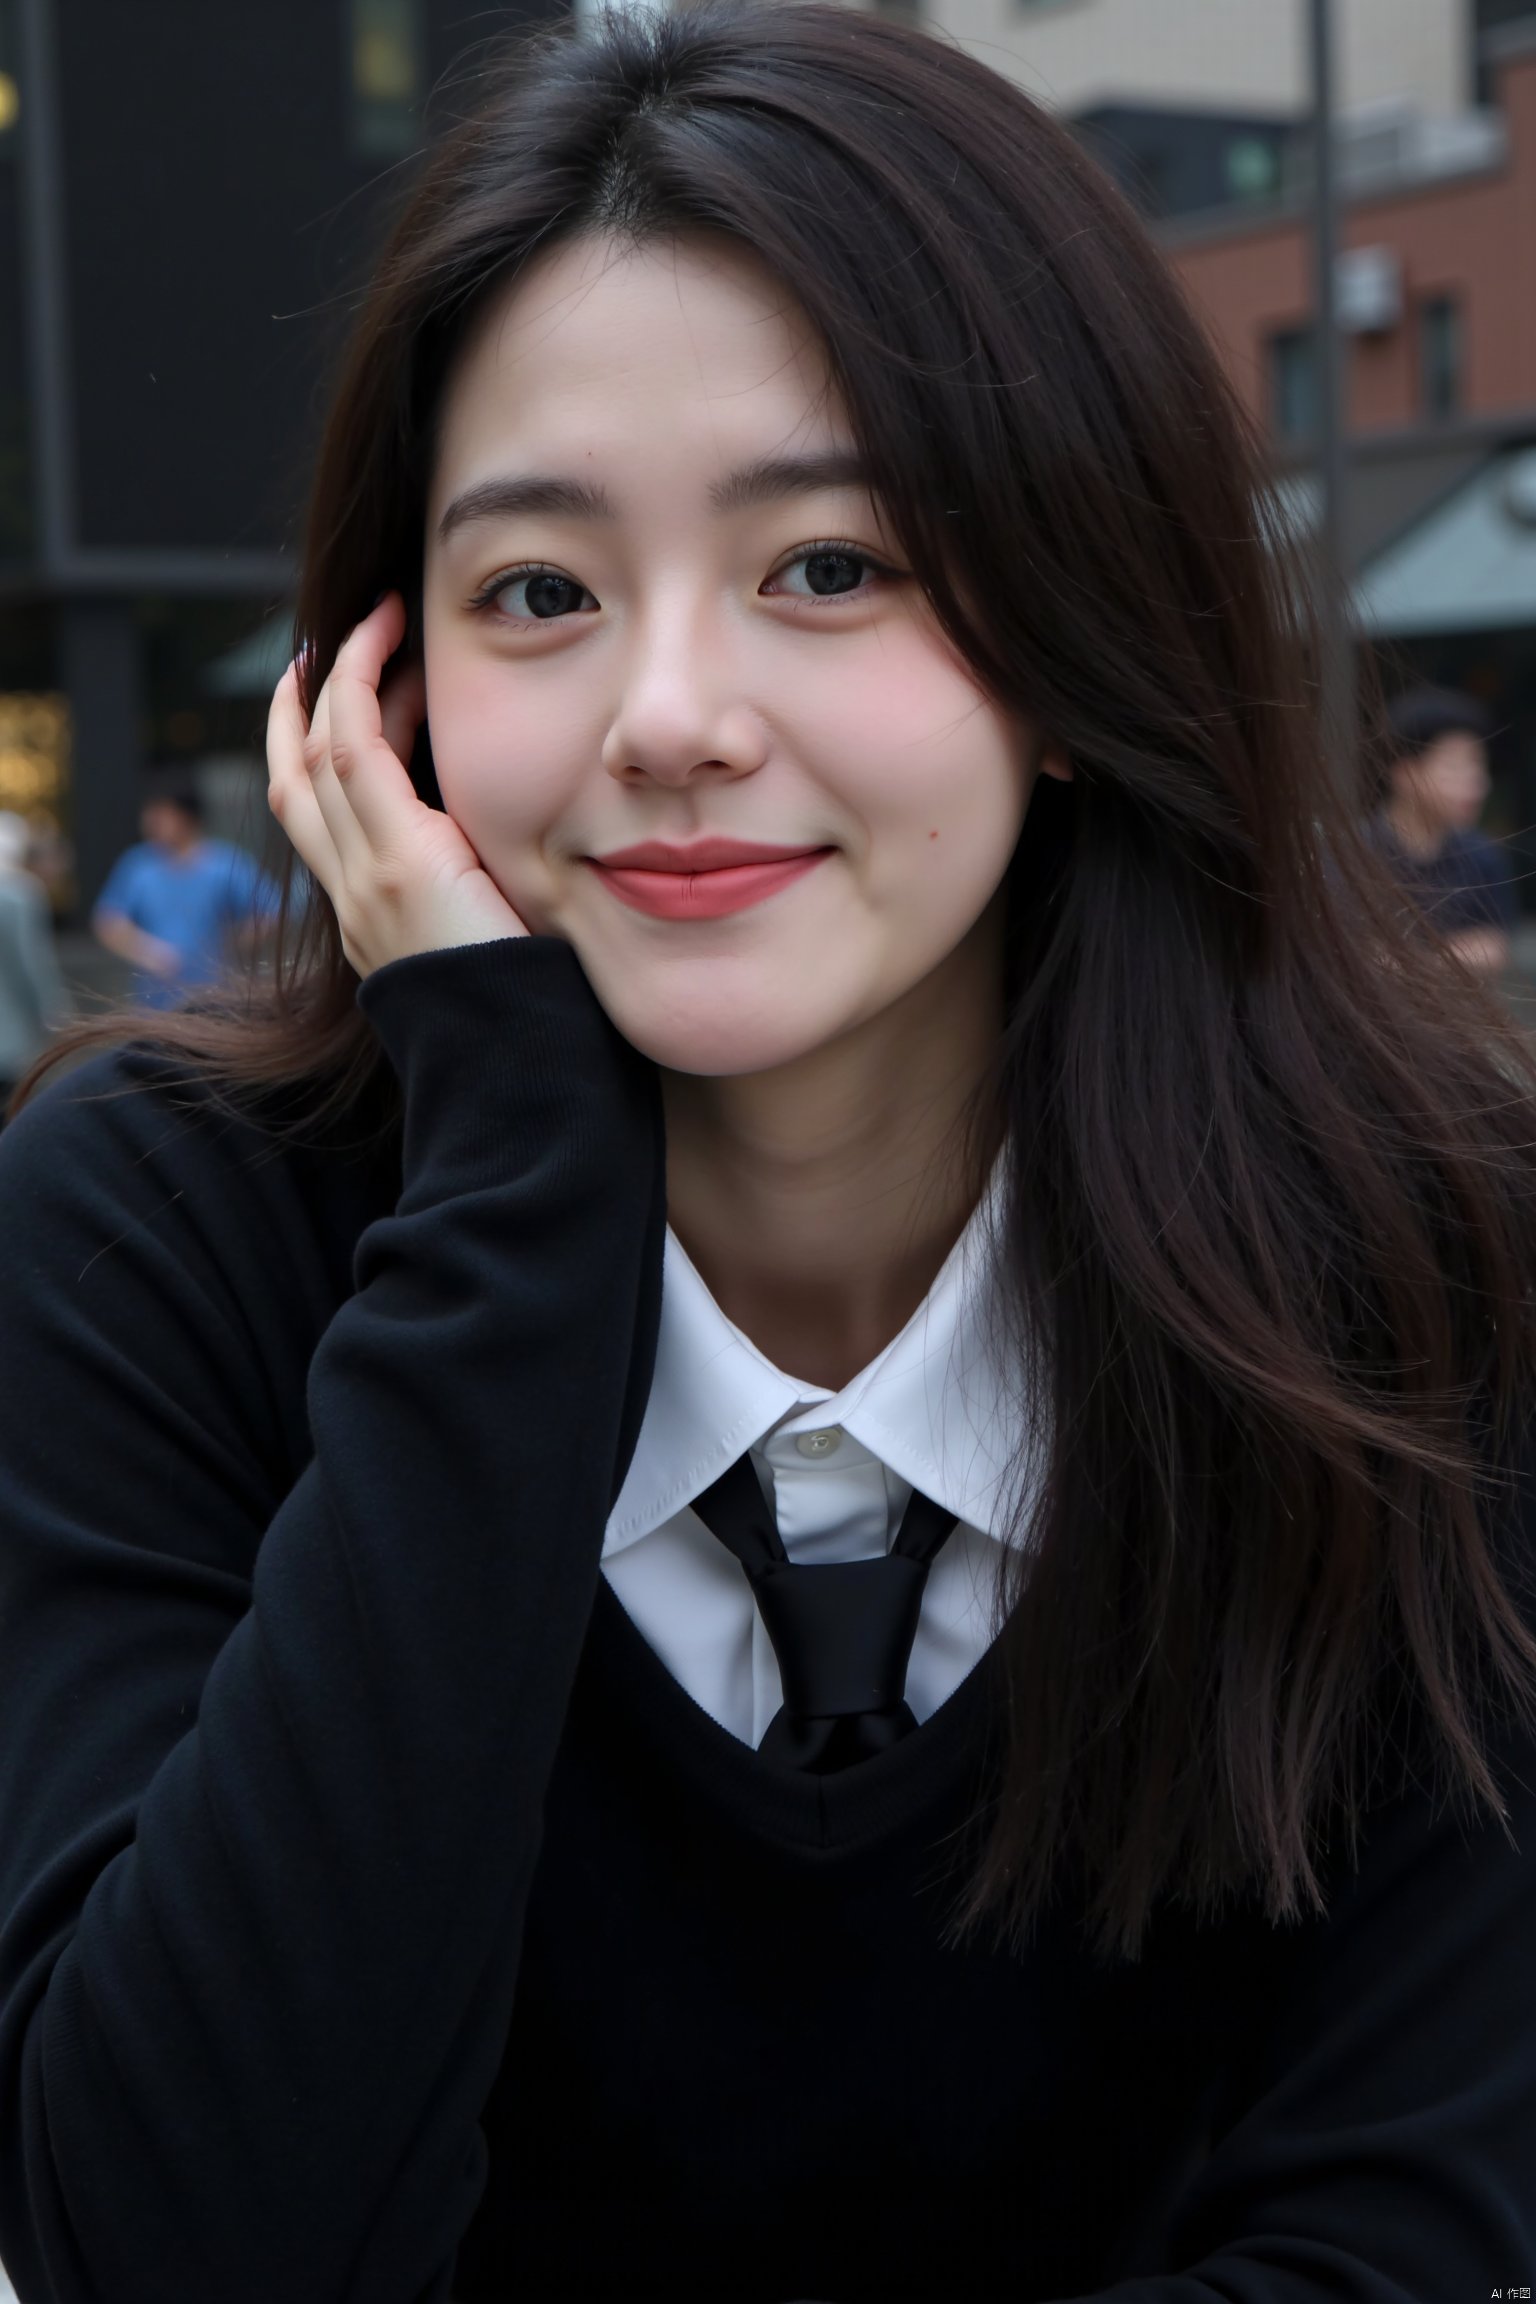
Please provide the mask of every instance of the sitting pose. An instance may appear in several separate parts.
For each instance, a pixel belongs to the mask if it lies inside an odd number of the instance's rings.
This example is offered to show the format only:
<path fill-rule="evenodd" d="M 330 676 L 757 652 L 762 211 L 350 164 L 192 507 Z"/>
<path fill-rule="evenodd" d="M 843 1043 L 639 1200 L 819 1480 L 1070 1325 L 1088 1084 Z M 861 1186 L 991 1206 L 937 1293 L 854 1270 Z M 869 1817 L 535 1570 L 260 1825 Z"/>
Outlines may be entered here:
<path fill-rule="evenodd" d="M 1393 948 L 1398 897 L 1320 755 L 1302 593 L 1266 533 L 1258 467 L 1212 354 L 1131 213 L 1059 124 L 952 45 L 835 5 L 704 5 L 521 44 L 427 161 L 363 306 L 318 462 L 293 665 L 270 712 L 270 806 L 308 876 L 267 978 L 65 1040 L 74 1057 L 0 1138 L 0 2251 L 26 2304 L 472 2304 L 664 2297 L 672 2304 L 1470 2304 L 1536 2272 L 1536 1076 L 1491 995 L 1426 940 Z"/>

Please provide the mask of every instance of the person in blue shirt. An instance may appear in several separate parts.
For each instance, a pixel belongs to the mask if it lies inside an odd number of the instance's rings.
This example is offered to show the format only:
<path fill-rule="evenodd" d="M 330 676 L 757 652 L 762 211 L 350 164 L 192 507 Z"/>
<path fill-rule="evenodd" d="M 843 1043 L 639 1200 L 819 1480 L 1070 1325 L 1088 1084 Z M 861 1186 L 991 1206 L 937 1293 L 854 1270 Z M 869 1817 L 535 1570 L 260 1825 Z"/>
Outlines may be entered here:
<path fill-rule="evenodd" d="M 204 834 L 200 797 L 190 784 L 166 782 L 153 790 L 141 813 L 142 840 L 124 852 L 110 872 L 92 913 L 93 932 L 106 949 L 129 962 L 135 971 L 134 996 L 140 1004 L 162 1009 L 176 1005 L 186 993 L 216 981 L 232 959 L 255 953 L 269 932 L 281 902 L 277 885 L 244 850 Z"/>

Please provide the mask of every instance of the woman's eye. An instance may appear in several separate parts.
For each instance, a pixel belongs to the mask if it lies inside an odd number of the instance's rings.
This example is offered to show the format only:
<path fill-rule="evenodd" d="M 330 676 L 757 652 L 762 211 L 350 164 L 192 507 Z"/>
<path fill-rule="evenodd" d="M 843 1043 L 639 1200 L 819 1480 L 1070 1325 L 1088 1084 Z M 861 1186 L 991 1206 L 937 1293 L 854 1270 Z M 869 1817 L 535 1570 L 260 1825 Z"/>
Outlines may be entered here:
<path fill-rule="evenodd" d="M 776 571 L 765 586 L 811 604 L 867 593 L 871 584 L 892 574 L 869 554 L 852 545 L 830 542 L 804 548 Z M 547 567 L 532 567 L 494 577 L 470 604 L 477 610 L 494 610 L 508 621 L 525 624 L 556 622 L 599 607 L 593 595 L 575 580 Z"/>
<path fill-rule="evenodd" d="M 565 617 L 587 605 L 594 608 L 598 605 L 588 591 L 572 579 L 547 569 L 531 569 L 498 578 L 478 597 L 475 606 L 494 606 L 511 620 L 548 622 Z"/>
<path fill-rule="evenodd" d="M 803 550 L 778 570 L 771 582 L 784 586 L 790 597 L 808 600 L 832 599 L 864 591 L 872 574 L 876 579 L 887 572 L 871 556 L 851 546 L 819 545 Z"/>

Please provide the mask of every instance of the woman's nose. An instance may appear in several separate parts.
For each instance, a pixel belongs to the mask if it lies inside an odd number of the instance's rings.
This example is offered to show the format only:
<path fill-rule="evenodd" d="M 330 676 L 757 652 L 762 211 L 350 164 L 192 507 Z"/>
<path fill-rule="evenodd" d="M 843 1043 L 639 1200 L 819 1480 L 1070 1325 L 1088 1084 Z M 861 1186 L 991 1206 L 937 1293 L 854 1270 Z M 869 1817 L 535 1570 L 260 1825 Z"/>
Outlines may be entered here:
<path fill-rule="evenodd" d="M 744 775 L 761 766 L 766 749 L 762 720 L 743 695 L 735 664 L 720 638 L 692 625 L 670 631 L 651 631 L 638 638 L 602 749 L 603 766 L 617 778 L 642 777 L 662 784 L 682 784 L 699 774 Z"/>

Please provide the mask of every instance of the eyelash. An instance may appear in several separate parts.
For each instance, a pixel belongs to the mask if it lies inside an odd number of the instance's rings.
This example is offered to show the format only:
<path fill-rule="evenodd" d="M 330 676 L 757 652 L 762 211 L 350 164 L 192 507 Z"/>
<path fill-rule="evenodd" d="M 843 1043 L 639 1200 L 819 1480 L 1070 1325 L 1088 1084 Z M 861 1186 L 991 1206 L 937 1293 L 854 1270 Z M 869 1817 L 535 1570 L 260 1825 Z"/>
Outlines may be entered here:
<path fill-rule="evenodd" d="M 773 572 L 776 576 L 819 556 L 841 556 L 857 561 L 879 580 L 899 581 L 899 573 L 873 557 L 868 550 L 842 538 L 819 539 L 798 549 Z M 524 563 L 496 573 L 467 603 L 472 612 L 489 612 L 500 594 L 517 582 L 543 575 L 558 576 L 574 584 L 576 579 L 565 577 L 565 572 L 547 563 Z M 864 596 L 866 588 L 863 584 L 854 591 L 820 596 L 797 596 L 797 606 L 819 609 Z M 516 617 L 500 610 L 500 620 L 520 628 L 557 624 L 566 618 Z"/>

